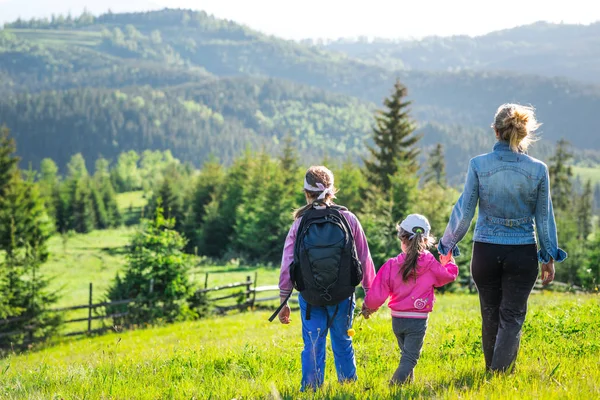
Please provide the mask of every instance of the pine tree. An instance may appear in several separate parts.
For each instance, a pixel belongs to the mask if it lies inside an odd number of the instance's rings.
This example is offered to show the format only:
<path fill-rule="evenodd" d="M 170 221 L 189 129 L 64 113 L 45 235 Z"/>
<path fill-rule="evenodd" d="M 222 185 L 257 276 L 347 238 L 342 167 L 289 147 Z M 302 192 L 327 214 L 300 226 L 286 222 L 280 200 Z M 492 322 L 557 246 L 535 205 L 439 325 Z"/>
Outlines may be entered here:
<path fill-rule="evenodd" d="M 592 232 L 593 214 L 593 198 L 592 185 L 589 179 L 584 186 L 583 193 L 577 197 L 577 203 L 576 208 L 578 227 L 578 239 L 585 241 Z"/>
<path fill-rule="evenodd" d="M 96 162 L 95 166 L 93 196 L 94 200 L 94 207 L 96 214 L 97 227 L 103 229 L 120 225 L 121 221 L 121 217 L 114 188 L 111 181 L 111 175 L 109 169 L 109 162 L 101 156 Z"/>
<path fill-rule="evenodd" d="M 9 182 L 13 177 L 16 170 L 19 159 L 14 156 L 16 149 L 14 141 L 10 136 L 10 132 L 7 127 L 2 126 L 0 129 L 0 197 L 4 196 L 4 191 Z"/>
<path fill-rule="evenodd" d="M 390 177 L 396 174 L 402 165 L 414 174 L 419 169 L 417 158 L 419 151 L 415 146 L 422 136 L 414 134 L 415 126 L 409 115 L 410 102 L 405 100 L 408 91 L 398 80 L 394 86 L 394 91 L 391 97 L 384 100 L 386 111 L 378 111 L 376 118 L 376 125 L 373 130 L 374 147 L 368 147 L 372 157 L 364 160 L 369 185 L 381 187 L 386 194 L 391 186 Z"/>
<path fill-rule="evenodd" d="M 244 186 L 243 199 L 238 208 L 233 241 L 234 249 L 240 254 L 247 256 L 254 261 L 262 260 L 275 261 L 279 259 L 281 251 L 280 247 L 285 239 L 291 220 L 291 212 L 293 208 L 292 200 L 287 194 L 289 190 L 285 185 L 285 177 L 276 160 L 271 159 L 268 154 L 262 153 L 257 156 L 253 167 L 250 171 L 250 178 Z"/>
<path fill-rule="evenodd" d="M 44 200 L 48 214 L 56 221 L 56 214 L 57 214 L 55 205 L 54 194 L 59 183 L 58 172 L 58 168 L 55 162 L 52 159 L 46 158 L 41 161 L 40 169 L 39 184 L 40 192 Z"/>
<path fill-rule="evenodd" d="M 433 182 L 442 187 L 446 187 L 446 177 L 445 162 L 443 145 L 440 143 L 438 143 L 428 159 L 428 165 L 425 174 L 424 178 L 426 183 L 430 183 Z"/>
<path fill-rule="evenodd" d="M 289 134 L 284 138 L 284 143 L 280 160 L 281 166 L 285 176 L 284 183 L 285 187 L 289 188 L 291 193 L 295 192 L 294 188 L 296 188 L 299 184 L 297 181 L 299 174 L 299 157 L 294 140 Z"/>
<path fill-rule="evenodd" d="M 594 196 L 594 213 L 596 214 L 600 214 L 600 183 L 598 183 L 595 185 Z"/>
<path fill-rule="evenodd" d="M 14 325 L 0 327 L 0 333 L 9 330 L 23 330 L 28 326 L 29 335 L 16 335 L 0 336 L 0 345 L 10 342 L 21 344 L 23 340 L 47 336 L 56 329 L 59 319 L 44 311 L 57 300 L 56 295 L 47 290 L 50 281 L 39 272 L 40 267 L 48 258 L 47 242 L 51 233 L 51 222 L 47 215 L 43 200 L 33 179 L 33 174 L 28 174 L 29 179 L 25 181 L 16 167 L 15 146 L 6 133 L 0 145 L 0 153 L 3 157 L 0 162 L 4 166 L 10 166 L 10 173 L 5 167 L 4 178 L 9 178 L 2 183 L 2 194 L 0 198 L 0 249 L 4 254 L 1 262 L 0 275 L 0 291 L 2 299 L 0 303 L 0 310 L 5 316 L 16 317 L 26 316 L 30 317 Z"/>
<path fill-rule="evenodd" d="M 158 317 L 168 322 L 179 320 L 192 316 L 187 303 L 192 287 L 189 277 L 191 265 L 189 258 L 183 251 L 185 240 L 174 228 L 174 220 L 164 218 L 161 203 L 159 198 L 155 211 L 155 219 L 145 222 L 144 229 L 133 238 L 127 258 L 127 262 L 122 279 L 118 274 L 108 292 L 108 299 L 117 300 L 135 298 L 140 300 L 127 307 L 128 314 L 124 323 L 135 324 L 155 321 Z M 123 311 L 121 306 L 107 311 L 111 313 Z M 124 321 L 115 321 L 118 325 Z"/>
<path fill-rule="evenodd" d="M 84 177 L 79 179 L 72 178 L 67 183 L 69 192 L 68 209 L 70 219 L 69 228 L 79 233 L 87 233 L 92 231 L 96 225 L 96 219 L 93 200 L 93 194 L 91 188 L 91 183 L 89 177 Z"/>
<path fill-rule="evenodd" d="M 562 139 L 557 143 L 556 152 L 550 159 L 549 171 L 551 183 L 551 192 L 554 208 L 561 211 L 569 211 L 572 205 L 573 189 L 572 181 L 573 173 L 572 168 L 569 164 L 574 155 L 570 152 L 569 144 L 566 140 Z"/>
<path fill-rule="evenodd" d="M 191 252 L 199 246 L 198 240 L 198 232 L 204 222 L 207 211 L 206 207 L 212 200 L 220 195 L 221 186 L 225 178 L 225 172 L 220 164 L 214 158 L 204 164 L 197 178 L 195 187 L 191 201 L 191 209 L 185 223 L 184 232 L 189 241 L 186 251 Z"/>

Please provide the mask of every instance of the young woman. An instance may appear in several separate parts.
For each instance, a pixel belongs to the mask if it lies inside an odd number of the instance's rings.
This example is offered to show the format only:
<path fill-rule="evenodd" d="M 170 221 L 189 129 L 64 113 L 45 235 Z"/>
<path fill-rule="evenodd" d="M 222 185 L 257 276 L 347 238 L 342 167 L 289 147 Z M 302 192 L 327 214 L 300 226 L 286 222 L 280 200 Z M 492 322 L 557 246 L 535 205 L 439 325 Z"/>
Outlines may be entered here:
<path fill-rule="evenodd" d="M 351 326 L 355 303 L 353 288 L 349 286 L 350 294 L 335 305 L 315 306 L 308 302 L 300 292 L 298 297 L 301 313 L 304 348 L 301 355 L 302 365 L 302 391 L 308 388 L 314 389 L 322 385 L 324 380 L 326 335 L 331 331 L 331 342 L 339 382 L 357 380 L 356 365 L 351 336 L 347 333 Z M 293 289 L 292 276 L 290 269 L 294 261 L 294 249 L 302 218 L 309 215 L 313 209 L 323 209 L 333 206 L 336 190 L 334 186 L 334 176 L 330 170 L 322 166 L 313 166 L 305 173 L 304 190 L 307 204 L 294 213 L 295 220 L 290 229 L 285 242 L 282 259 L 279 285 L 281 301 L 285 304 Z M 362 271 L 362 287 L 368 292 L 375 273 L 367 242 L 360 223 L 354 214 L 341 208 L 338 212 L 345 221 L 344 225 L 349 226 L 352 240 L 354 241 L 355 252 Z M 279 321 L 284 324 L 290 324 L 290 308 L 286 303 L 279 313 Z M 320 271 L 314 271 L 316 275 Z"/>
<path fill-rule="evenodd" d="M 478 204 L 479 214 L 474 233 L 473 255 L 471 264 L 472 276 L 479 292 L 482 320 L 482 335 L 483 349 L 487 370 L 506 371 L 514 365 L 520 344 L 521 330 L 526 315 L 528 298 L 538 276 L 538 260 L 542 265 L 543 284 L 549 284 L 554 278 L 554 262 L 562 262 L 568 255 L 558 247 L 556 227 L 551 199 L 548 169 L 544 163 L 526 154 L 528 147 L 535 140 L 534 131 L 539 127 L 532 108 L 514 104 L 504 104 L 497 110 L 492 127 L 498 140 L 492 152 L 474 158 L 470 161 L 464 190 L 453 210 L 447 227 L 438 247 L 440 254 L 459 254 L 457 246 L 467 232 Z M 536 247 L 536 229 L 538 236 L 539 253 Z"/>

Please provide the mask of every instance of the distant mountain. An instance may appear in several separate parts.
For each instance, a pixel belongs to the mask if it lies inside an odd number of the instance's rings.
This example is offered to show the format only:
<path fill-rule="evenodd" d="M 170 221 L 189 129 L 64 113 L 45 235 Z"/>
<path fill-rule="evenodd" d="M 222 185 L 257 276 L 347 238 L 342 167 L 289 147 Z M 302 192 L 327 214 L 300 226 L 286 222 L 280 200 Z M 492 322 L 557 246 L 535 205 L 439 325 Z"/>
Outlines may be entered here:
<path fill-rule="evenodd" d="M 377 41 L 372 42 L 340 40 L 328 43 L 322 48 L 340 52 L 369 63 L 395 69 L 430 71 L 456 71 L 465 69 L 507 71 L 541 75 L 549 77 L 562 76 L 584 82 L 600 83 L 600 21 L 589 25 L 554 24 L 542 22 L 494 32 L 478 37 L 463 36 L 441 37 L 429 37 L 421 40 Z"/>
<path fill-rule="evenodd" d="M 54 157 L 62 163 L 74 152 L 82 151 L 90 161 L 100 153 L 108 157 L 123 149 L 171 148 L 176 156 L 200 164 L 210 153 L 228 161 L 250 144 L 278 151 L 280 140 L 290 132 L 304 152 L 357 159 L 364 153 L 364 141 L 368 138 L 373 109 L 389 94 L 397 77 L 408 87 L 414 114 L 427 136 L 423 145 L 442 142 L 449 146 L 449 170 L 459 172 L 468 158 L 488 148 L 493 138 L 489 126 L 495 110 L 502 103 L 512 101 L 536 105 L 543 127 L 543 136 L 547 144 L 566 136 L 575 146 L 592 151 L 586 155 L 593 158 L 600 149 L 600 135 L 594 116 L 600 108 L 600 86 L 572 82 L 566 79 L 498 72 L 468 70 L 455 72 L 411 70 L 396 70 L 373 64 L 339 53 L 265 35 L 233 22 L 217 19 L 205 13 L 182 10 L 163 10 L 143 13 L 107 14 L 97 17 L 86 14 L 73 18 L 56 18 L 52 21 L 16 21 L 0 33 L 0 120 L 8 124 L 20 140 L 21 156 L 35 164 L 43 157 Z"/>
<path fill-rule="evenodd" d="M 87 10 L 90 14 L 99 15 L 111 11 L 115 13 L 158 9 L 162 7 L 151 0 L 129 0 L 125 1 L 111 0 L 106 0 L 94 2 L 82 0 L 63 0 L 59 1 L 45 0 L 0 0 L 0 27 L 4 23 L 12 22 L 18 19 L 27 20 L 34 18 L 52 18 L 52 16 L 64 16 L 71 15 L 76 16 Z"/>

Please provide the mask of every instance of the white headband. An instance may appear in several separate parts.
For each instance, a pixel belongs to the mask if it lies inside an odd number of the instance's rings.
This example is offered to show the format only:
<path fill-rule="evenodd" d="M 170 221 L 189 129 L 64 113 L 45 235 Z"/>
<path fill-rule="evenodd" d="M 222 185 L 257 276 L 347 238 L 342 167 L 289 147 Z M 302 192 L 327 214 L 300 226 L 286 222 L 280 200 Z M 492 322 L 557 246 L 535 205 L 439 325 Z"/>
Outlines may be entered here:
<path fill-rule="evenodd" d="M 315 186 L 310 185 L 307 181 L 305 176 L 304 185 L 304 189 L 308 191 L 315 192 L 321 192 L 321 193 L 318 198 L 318 200 L 322 200 L 326 198 L 327 194 L 331 194 L 334 199 L 336 197 L 335 196 L 333 192 L 333 183 L 330 187 L 326 187 L 321 183 L 317 182 Z"/>

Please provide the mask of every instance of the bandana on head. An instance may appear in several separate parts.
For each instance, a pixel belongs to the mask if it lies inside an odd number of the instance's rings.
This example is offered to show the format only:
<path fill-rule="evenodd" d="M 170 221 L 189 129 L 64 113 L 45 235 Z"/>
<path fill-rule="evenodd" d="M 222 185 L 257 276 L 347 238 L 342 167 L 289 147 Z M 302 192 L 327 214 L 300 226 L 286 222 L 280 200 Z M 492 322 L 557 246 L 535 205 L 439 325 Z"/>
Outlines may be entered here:
<path fill-rule="evenodd" d="M 304 185 L 304 189 L 308 191 L 315 192 L 321 192 L 321 193 L 318 198 L 318 200 L 324 200 L 329 193 L 334 198 L 336 197 L 335 196 L 333 192 L 333 181 L 330 187 L 325 187 L 322 183 L 318 182 L 317 181 L 316 186 L 313 186 L 308 183 L 305 176 Z"/>

